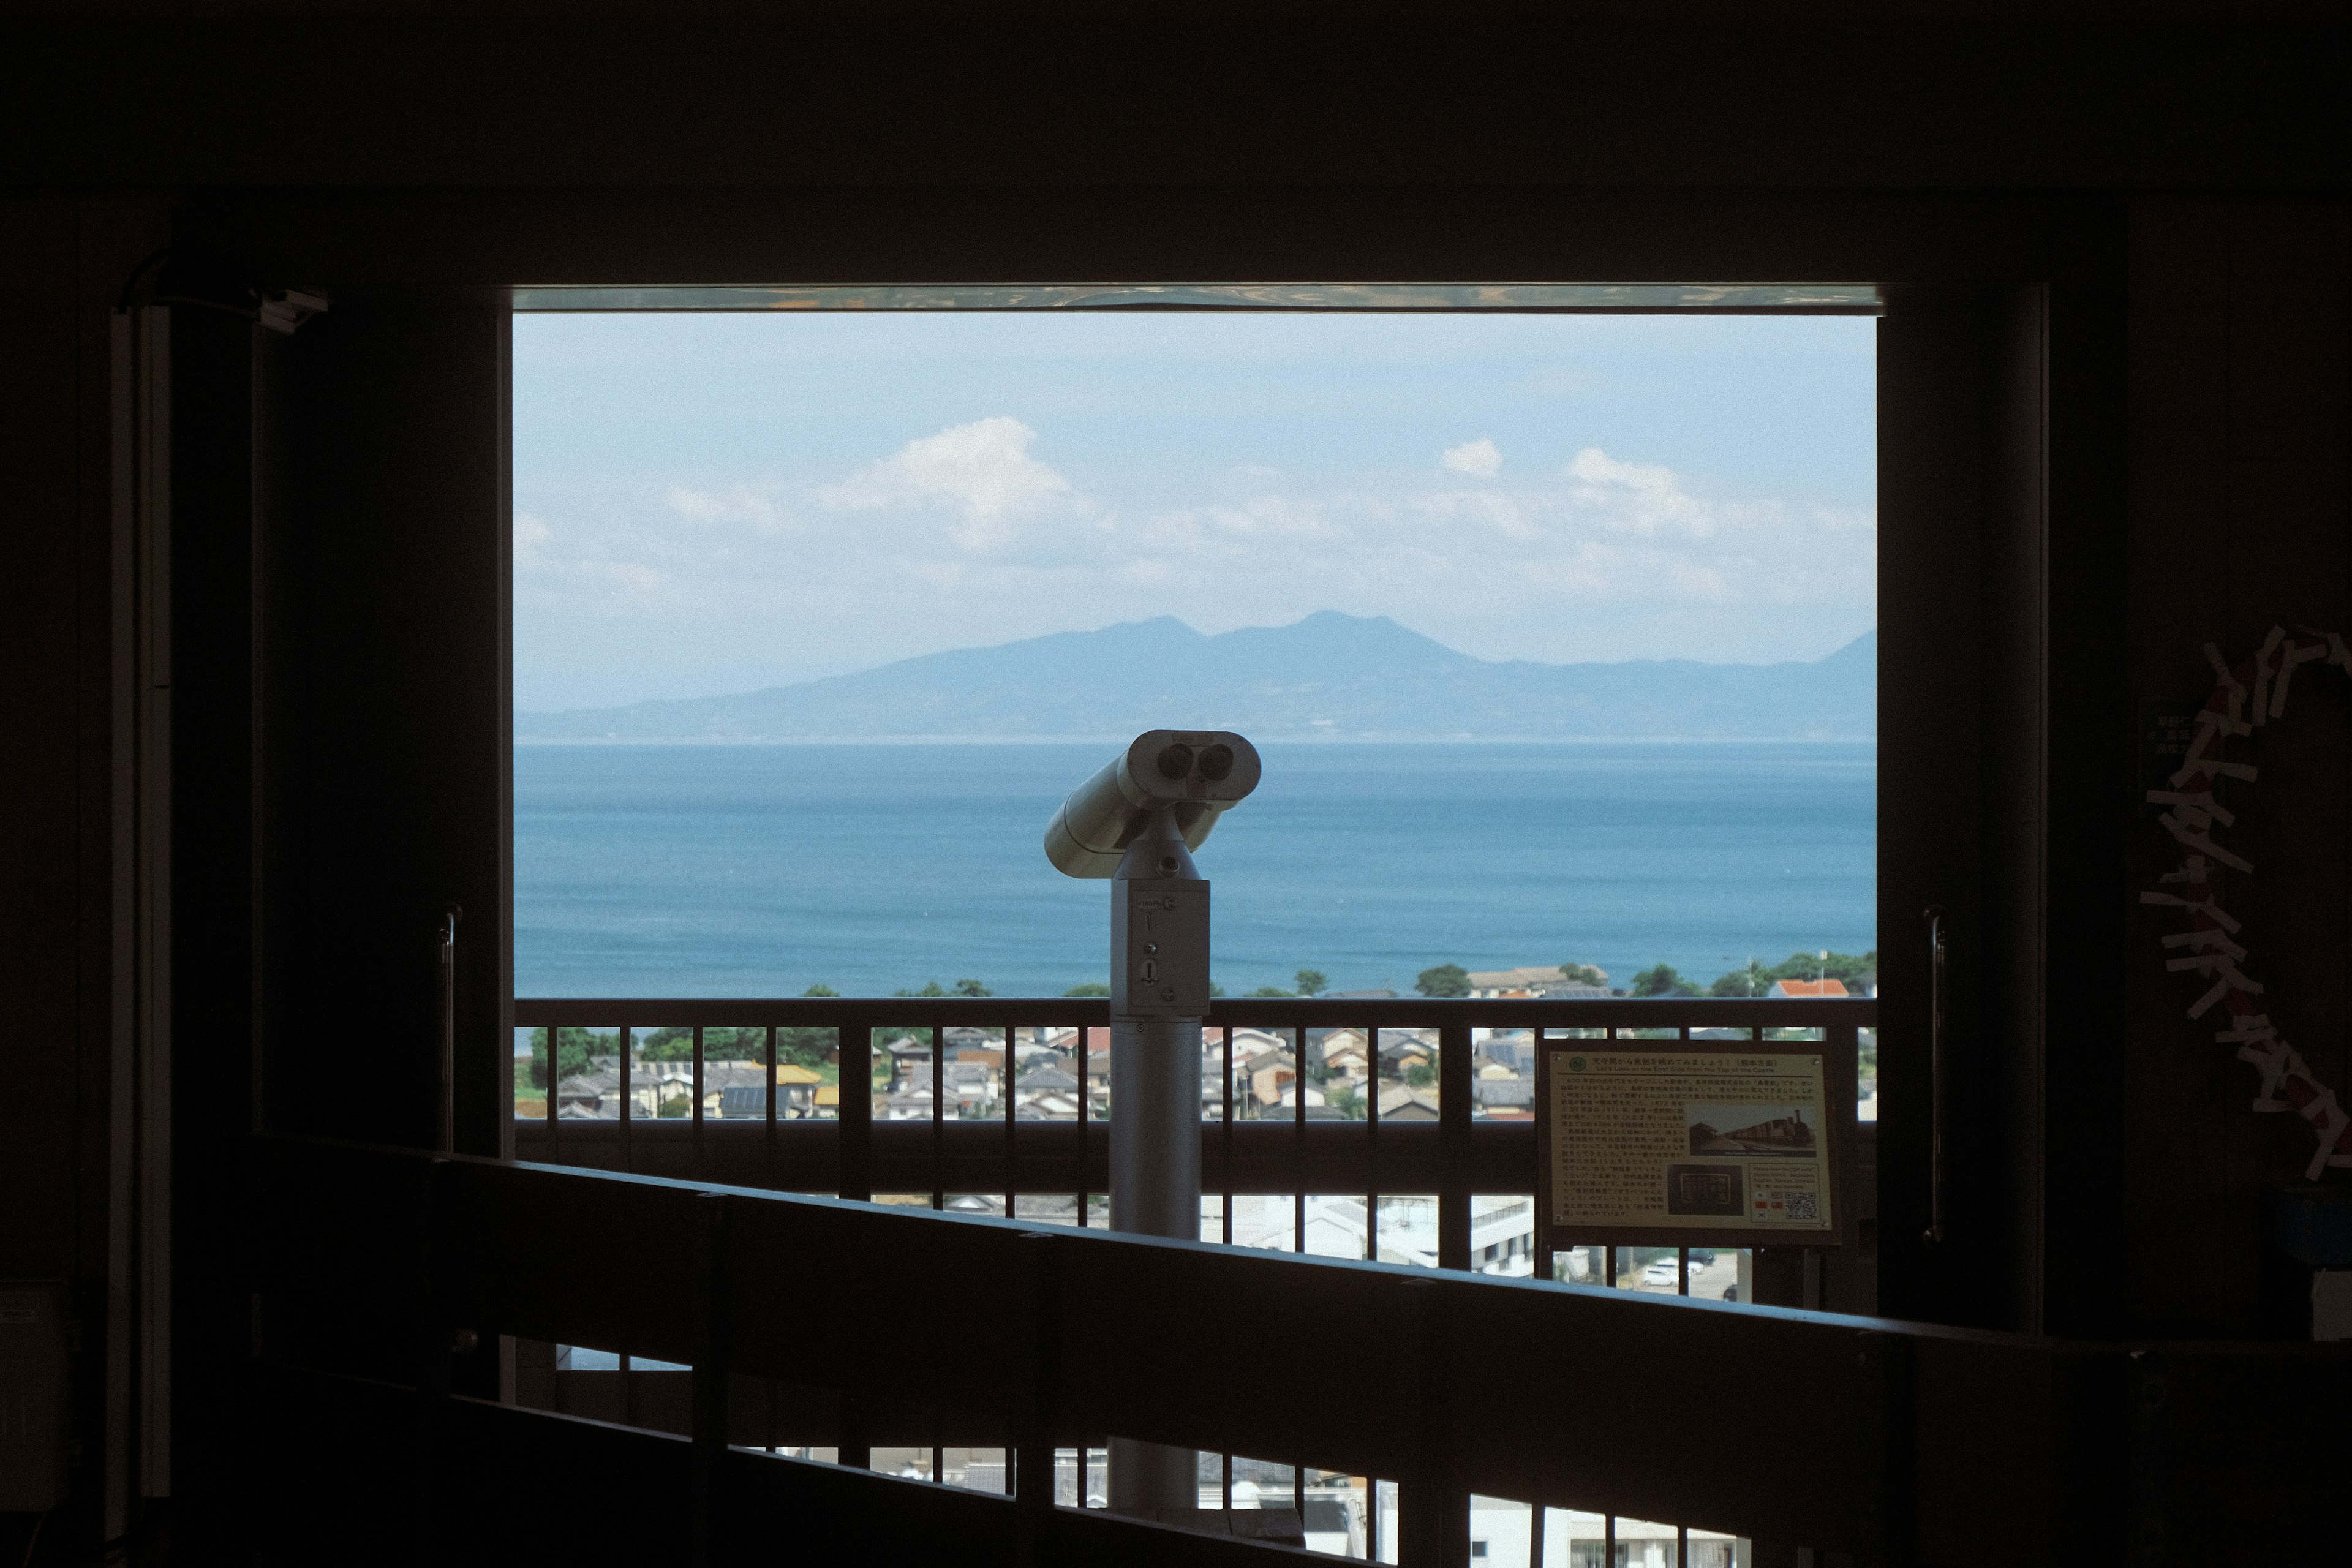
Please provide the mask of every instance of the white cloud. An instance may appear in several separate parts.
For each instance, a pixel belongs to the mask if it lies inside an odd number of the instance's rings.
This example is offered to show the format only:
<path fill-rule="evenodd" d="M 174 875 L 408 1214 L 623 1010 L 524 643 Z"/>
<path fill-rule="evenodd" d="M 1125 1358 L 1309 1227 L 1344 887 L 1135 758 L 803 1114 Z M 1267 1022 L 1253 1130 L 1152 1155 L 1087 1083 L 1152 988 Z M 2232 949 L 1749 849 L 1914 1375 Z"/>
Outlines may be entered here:
<path fill-rule="evenodd" d="M 1481 479 L 1492 479 L 1498 473 L 1502 464 L 1502 454 L 1491 438 L 1481 438 L 1446 449 L 1442 456 L 1442 465 L 1446 469 Z"/>
<path fill-rule="evenodd" d="M 641 559 L 617 559 L 591 543 L 586 549 L 565 548 L 570 542 L 547 521 L 530 512 L 517 512 L 513 526 L 513 559 L 516 571 L 536 580 L 541 593 L 583 607 L 656 609 L 676 603 L 673 574 Z"/>
<path fill-rule="evenodd" d="M 1588 447 L 1579 452 L 1565 469 L 1573 502 L 1612 528 L 1644 535 L 1678 531 L 1699 538 L 1714 533 L 1717 509 L 1685 492 L 1681 478 L 1667 467 L 1617 460 L 1597 448 Z"/>
<path fill-rule="evenodd" d="M 786 530 L 792 520 L 769 490 L 746 485 L 737 485 L 722 490 L 706 490 L 674 485 L 667 492 L 668 506 L 676 514 L 691 521 L 719 525 L 743 524 L 761 533 L 781 533 Z"/>
<path fill-rule="evenodd" d="M 548 551 L 554 538 L 553 529 L 541 518 L 527 512 L 517 512 L 513 523 L 513 560 L 518 568 L 528 570 L 549 564 Z"/>
<path fill-rule="evenodd" d="M 960 512 L 964 525 L 953 531 L 957 542 L 972 551 L 999 548 L 1016 536 L 1018 520 L 1076 500 L 1074 489 L 1059 472 L 1029 454 L 1036 432 L 1015 417 L 996 415 L 909 441 L 897 452 L 817 492 L 823 505 L 843 510 L 875 510 L 925 504 L 946 504 Z"/>
<path fill-rule="evenodd" d="M 631 693 L 749 689 L 929 652 L 1171 613 L 1205 630 L 1286 623 L 1318 608 L 1390 615 L 1477 658 L 1562 660 L 1628 657 L 1773 658 L 1864 628 L 1874 619 L 1875 520 L 1867 507 L 1843 510 L 1768 494 L 1727 494 L 1675 468 L 1585 448 L 1562 467 L 1469 481 L 1457 471 L 1344 470 L 1312 479 L 1286 468 L 1236 487 L 1234 466 L 1154 476 L 1120 495 L 1125 510 L 1081 494 L 1030 454 L 1037 436 L 1016 420 L 992 419 L 951 428 L 905 447 L 788 516 L 789 479 L 754 477 L 546 501 L 515 518 L 516 566 L 538 617 L 562 605 L 585 634 L 564 644 L 569 661 L 591 646 Z M 637 661 L 707 674 L 658 679 Z"/>

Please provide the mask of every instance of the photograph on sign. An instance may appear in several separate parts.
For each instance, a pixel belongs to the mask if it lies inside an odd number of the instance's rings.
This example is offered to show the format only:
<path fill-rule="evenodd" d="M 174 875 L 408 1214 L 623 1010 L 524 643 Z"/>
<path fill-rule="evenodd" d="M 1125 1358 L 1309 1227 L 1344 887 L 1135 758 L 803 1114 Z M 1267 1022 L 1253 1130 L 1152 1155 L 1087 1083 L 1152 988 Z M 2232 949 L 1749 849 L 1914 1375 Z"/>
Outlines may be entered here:
<path fill-rule="evenodd" d="M 1834 1230 L 1824 1061 L 1818 1047 L 1801 1051 L 1603 1050 L 1560 1046 L 1550 1053 L 1547 1106 L 1551 1226 L 1563 1232 L 1625 1228 L 1824 1234 Z"/>

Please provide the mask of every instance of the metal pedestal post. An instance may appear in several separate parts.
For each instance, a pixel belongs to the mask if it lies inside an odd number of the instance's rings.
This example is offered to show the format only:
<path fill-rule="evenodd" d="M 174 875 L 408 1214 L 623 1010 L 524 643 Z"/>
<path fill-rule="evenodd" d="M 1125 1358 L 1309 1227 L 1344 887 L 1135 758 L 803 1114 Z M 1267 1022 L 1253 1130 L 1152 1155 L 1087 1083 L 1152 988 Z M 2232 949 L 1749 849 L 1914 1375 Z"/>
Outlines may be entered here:
<path fill-rule="evenodd" d="M 1110 1177 L 1110 1228 L 1131 1234 L 1199 1239 L 1201 1186 L 1201 1017 L 1208 994 L 1207 884 L 1197 873 L 1172 823 L 1163 812 L 1129 849 L 1113 886 Z M 1160 1510 L 1198 1508 L 1197 1455 L 1192 1450 L 1113 1436 L 1109 1455 L 1109 1506 L 1115 1511 L 1149 1517 Z"/>

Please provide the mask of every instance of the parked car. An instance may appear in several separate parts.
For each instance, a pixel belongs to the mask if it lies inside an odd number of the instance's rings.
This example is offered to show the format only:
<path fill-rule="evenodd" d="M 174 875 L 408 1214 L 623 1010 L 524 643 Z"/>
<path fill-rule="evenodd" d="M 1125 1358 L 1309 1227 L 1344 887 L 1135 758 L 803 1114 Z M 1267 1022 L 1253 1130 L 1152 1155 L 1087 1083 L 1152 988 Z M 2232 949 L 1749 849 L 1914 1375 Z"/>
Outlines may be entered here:
<path fill-rule="evenodd" d="M 1679 1272 L 1676 1263 L 1670 1261 L 1653 1262 L 1643 1270 L 1643 1280 L 1646 1285 L 1677 1285 L 1679 1281 Z"/>

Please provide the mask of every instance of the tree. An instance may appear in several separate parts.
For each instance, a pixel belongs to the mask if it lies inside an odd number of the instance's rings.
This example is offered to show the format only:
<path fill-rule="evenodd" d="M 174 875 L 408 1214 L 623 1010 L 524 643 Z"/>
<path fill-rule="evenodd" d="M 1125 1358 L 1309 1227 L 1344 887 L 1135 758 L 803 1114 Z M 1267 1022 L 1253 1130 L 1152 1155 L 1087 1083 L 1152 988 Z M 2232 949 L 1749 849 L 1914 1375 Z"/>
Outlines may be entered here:
<path fill-rule="evenodd" d="M 965 978 L 954 982 L 953 992 L 958 996 L 978 998 L 992 996 L 993 992 L 980 980 Z"/>
<path fill-rule="evenodd" d="M 1298 996 L 1312 997 L 1322 992 L 1328 986 L 1328 978 L 1323 973 L 1310 968 L 1303 968 L 1296 973 L 1295 978 Z"/>
<path fill-rule="evenodd" d="M 1652 969 L 1637 973 L 1630 981 L 1629 994 L 1635 997 L 1695 996 L 1702 994 L 1695 984 L 1682 978 L 1673 966 L 1661 963 Z"/>
<path fill-rule="evenodd" d="M 1468 996 L 1471 989 L 1467 973 L 1460 964 L 1445 963 L 1422 971 L 1415 981 L 1415 989 L 1424 995 L 1434 998 Z"/>
<path fill-rule="evenodd" d="M 1729 972 L 1718 977 L 1710 988 L 1711 994 L 1720 997 L 1761 997 L 1768 992 L 1772 982 L 1763 964 L 1751 959 L 1748 964 L 1742 969 Z"/>
<path fill-rule="evenodd" d="M 1763 978 L 1759 995 L 1776 980 L 1813 981 L 1823 977 L 1838 979 L 1852 990 L 1860 984 L 1864 975 L 1874 972 L 1878 966 L 1875 949 L 1859 956 L 1830 951 L 1825 960 L 1819 952 L 1792 953 L 1788 960 L 1778 965 L 1755 970 Z"/>
<path fill-rule="evenodd" d="M 895 992 L 894 996 L 903 998 L 943 998 L 950 994 L 934 980 L 929 982 L 919 991 L 902 988 Z"/>
<path fill-rule="evenodd" d="M 593 1059 L 599 1057 L 611 1058 L 617 1054 L 617 1038 L 599 1036 L 585 1027 L 564 1026 L 560 1029 L 557 1051 L 557 1082 L 593 1071 Z M 544 1090 L 548 1086 L 547 1064 L 548 1029 L 542 1026 L 532 1032 L 532 1056 L 529 1074 L 531 1086 Z"/>
<path fill-rule="evenodd" d="M 1433 1064 L 1425 1060 L 1417 1060 L 1408 1064 L 1403 1070 L 1403 1080 L 1409 1088 L 1426 1089 L 1437 1081 L 1437 1068 Z"/>
<path fill-rule="evenodd" d="M 1605 977 L 1597 967 L 1564 962 L 1559 967 L 1560 973 L 1568 980 L 1591 985 L 1599 986 L 1605 983 Z"/>
<path fill-rule="evenodd" d="M 776 1060 L 779 1065 L 789 1063 L 814 1070 L 838 1060 L 838 1031 L 831 1027 L 794 1026 L 776 1029 Z M 836 998 L 839 994 L 820 982 L 810 986 L 802 995 L 813 999 Z"/>
<path fill-rule="evenodd" d="M 693 1054 L 693 1030 L 685 1027 L 667 1026 L 646 1031 L 633 1037 L 632 1047 L 635 1058 L 640 1062 L 690 1061 Z"/>
<path fill-rule="evenodd" d="M 1073 998 L 1105 998 L 1110 995 L 1110 987 L 1106 984 L 1098 982 L 1088 982 L 1075 986 L 1063 993 L 1064 996 Z"/>

